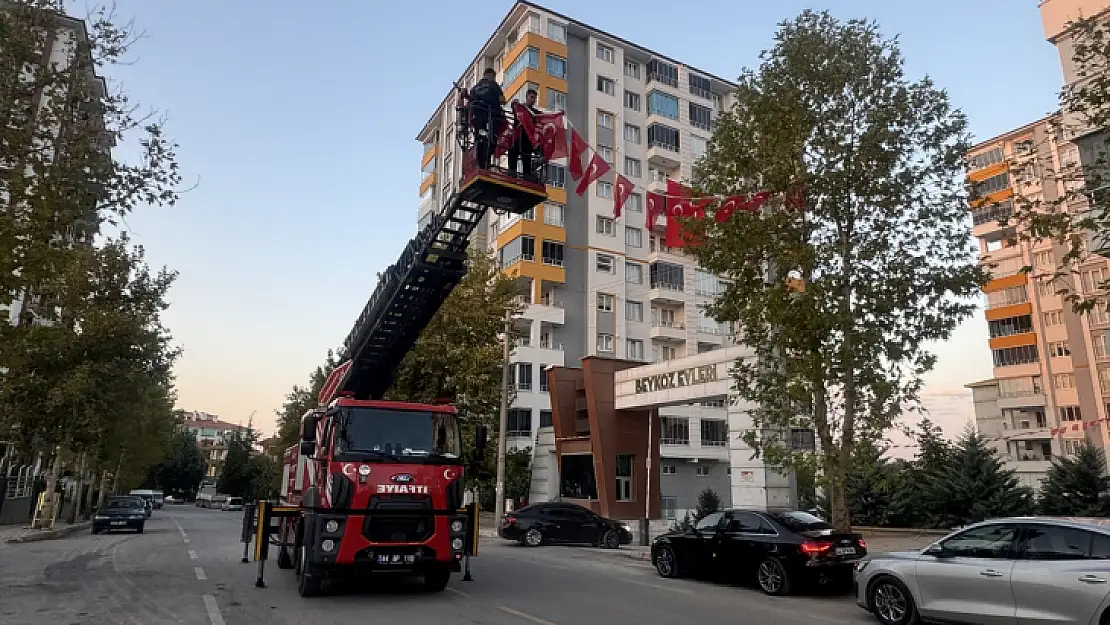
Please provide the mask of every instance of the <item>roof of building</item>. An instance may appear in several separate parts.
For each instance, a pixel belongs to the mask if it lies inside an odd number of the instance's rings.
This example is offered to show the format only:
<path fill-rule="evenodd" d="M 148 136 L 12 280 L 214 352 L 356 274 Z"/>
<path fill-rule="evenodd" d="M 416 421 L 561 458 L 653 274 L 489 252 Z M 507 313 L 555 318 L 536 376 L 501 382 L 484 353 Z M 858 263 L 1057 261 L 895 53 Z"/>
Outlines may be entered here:
<path fill-rule="evenodd" d="M 625 47 L 634 48 L 648 55 L 676 64 L 733 87 L 737 86 L 735 82 L 676 60 L 668 56 L 632 42 L 604 30 L 565 15 L 540 4 L 524 0 L 517 0 L 512 7 L 505 15 L 475 56 L 467 65 L 467 70 L 479 60 L 501 30 L 521 6 L 542 11 L 565 21 L 570 25 L 595 32 Z M 420 140 L 439 111 L 446 103 L 450 95 L 450 90 L 437 107 L 428 121 L 417 135 L 416 139 Z M 464 78 L 466 70 L 459 76 Z"/>
<path fill-rule="evenodd" d="M 219 420 L 186 420 L 181 424 L 188 429 L 244 429 L 245 426 L 234 424 Z"/>
<path fill-rule="evenodd" d="M 976 382 L 970 383 L 965 385 L 965 388 L 981 388 L 993 386 L 997 385 L 997 380 L 993 379 L 987 379 Z"/>
<path fill-rule="evenodd" d="M 1037 126 L 1059 117 L 1061 113 L 1057 111 L 1043 117 L 1039 119 L 1014 129 L 1005 132 L 982 141 L 969 148 L 968 153 L 975 152 L 1003 140 L 1027 133 Z"/>

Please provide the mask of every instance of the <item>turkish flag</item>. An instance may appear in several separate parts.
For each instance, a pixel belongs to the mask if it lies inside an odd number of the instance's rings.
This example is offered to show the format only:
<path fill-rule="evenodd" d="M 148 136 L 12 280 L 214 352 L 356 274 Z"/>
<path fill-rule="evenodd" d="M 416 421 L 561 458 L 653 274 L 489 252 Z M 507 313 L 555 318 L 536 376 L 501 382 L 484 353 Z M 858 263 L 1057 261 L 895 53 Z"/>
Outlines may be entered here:
<path fill-rule="evenodd" d="M 548 161 L 568 157 L 568 149 L 565 124 L 565 113 L 546 113 L 533 116 L 534 127 L 537 140 L 533 140 L 533 145 L 539 146 Z"/>
<path fill-rule="evenodd" d="M 519 126 L 515 127 L 512 125 L 503 121 L 503 126 L 499 136 L 493 156 L 496 159 L 507 153 L 513 144 L 521 130 Z"/>
<path fill-rule="evenodd" d="M 568 167 L 571 176 L 574 181 L 580 180 L 584 174 L 582 163 L 582 158 L 589 148 L 589 146 L 583 138 L 578 134 L 577 130 L 572 127 L 570 132 L 571 136 L 570 153 Z"/>
<path fill-rule="evenodd" d="M 633 187 L 632 183 L 622 175 L 617 174 L 614 193 L 614 218 L 619 218 L 622 212 L 622 208 L 627 199 L 631 194 Z"/>
<path fill-rule="evenodd" d="M 682 198 L 688 198 L 692 197 L 692 190 L 684 185 L 668 178 L 667 181 L 667 185 L 666 194 L 671 197 Z"/>
<path fill-rule="evenodd" d="M 664 196 L 655 192 L 648 192 L 646 195 L 646 217 L 645 226 L 649 231 L 655 228 L 657 218 L 661 215 L 666 214 L 666 201 Z"/>
<path fill-rule="evenodd" d="M 519 126 L 523 131 L 532 145 L 538 145 L 536 130 L 533 120 L 532 114 L 523 104 L 518 101 L 512 101 L 512 110 Z"/>
<path fill-rule="evenodd" d="M 591 159 L 587 167 L 584 175 L 577 186 L 576 191 L 577 195 L 583 195 L 587 189 L 589 185 L 611 170 L 611 166 L 600 155 L 595 153 Z"/>

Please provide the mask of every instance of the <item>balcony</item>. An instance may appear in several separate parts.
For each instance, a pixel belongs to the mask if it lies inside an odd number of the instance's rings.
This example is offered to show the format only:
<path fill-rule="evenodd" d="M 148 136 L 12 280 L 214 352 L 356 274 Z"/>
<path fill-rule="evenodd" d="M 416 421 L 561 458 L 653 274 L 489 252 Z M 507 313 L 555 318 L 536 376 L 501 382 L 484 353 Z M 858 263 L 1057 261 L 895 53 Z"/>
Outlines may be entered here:
<path fill-rule="evenodd" d="M 669 169 L 675 169 L 681 166 L 680 155 L 680 149 L 678 145 L 665 142 L 658 140 L 649 140 L 647 152 L 649 164 Z"/>
<path fill-rule="evenodd" d="M 686 298 L 682 284 L 675 283 L 657 280 L 653 280 L 650 285 L 649 294 L 649 298 L 652 303 L 658 303 L 675 305 L 684 303 Z"/>
<path fill-rule="evenodd" d="M 684 325 L 681 321 L 667 321 L 653 320 L 651 325 L 650 336 L 653 339 L 674 341 L 675 342 L 685 342 L 686 338 L 686 333 Z"/>
<path fill-rule="evenodd" d="M 1018 409 L 1028 407 L 1042 407 L 1046 406 L 1046 396 L 1042 393 L 1029 392 L 1021 395 L 1012 394 L 1006 395 L 1000 395 L 997 401 L 998 409 Z"/>
<path fill-rule="evenodd" d="M 561 325 L 565 324 L 565 311 L 563 302 L 550 296 L 546 296 L 538 301 L 533 303 L 528 303 L 523 312 L 523 316 L 529 319 L 555 325 Z"/>

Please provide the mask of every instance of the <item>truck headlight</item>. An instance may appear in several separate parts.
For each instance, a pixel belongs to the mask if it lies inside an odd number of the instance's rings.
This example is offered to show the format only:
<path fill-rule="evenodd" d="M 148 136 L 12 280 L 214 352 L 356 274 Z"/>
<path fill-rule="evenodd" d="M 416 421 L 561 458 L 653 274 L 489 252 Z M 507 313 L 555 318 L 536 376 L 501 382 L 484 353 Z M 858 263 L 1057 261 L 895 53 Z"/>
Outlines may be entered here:
<path fill-rule="evenodd" d="M 451 522 L 450 527 L 450 531 L 454 533 L 460 533 L 464 530 L 464 525 L 462 521 L 456 519 Z"/>
<path fill-rule="evenodd" d="M 325 531 L 329 533 L 335 533 L 339 530 L 339 525 L 338 521 L 334 520 L 329 520 L 325 525 Z"/>
<path fill-rule="evenodd" d="M 332 552 L 335 547 L 335 542 L 329 539 L 325 540 L 321 543 L 321 548 L 326 552 Z"/>
<path fill-rule="evenodd" d="M 463 546 L 463 540 L 457 537 L 452 539 L 451 543 L 452 549 L 457 551 L 462 550 Z"/>

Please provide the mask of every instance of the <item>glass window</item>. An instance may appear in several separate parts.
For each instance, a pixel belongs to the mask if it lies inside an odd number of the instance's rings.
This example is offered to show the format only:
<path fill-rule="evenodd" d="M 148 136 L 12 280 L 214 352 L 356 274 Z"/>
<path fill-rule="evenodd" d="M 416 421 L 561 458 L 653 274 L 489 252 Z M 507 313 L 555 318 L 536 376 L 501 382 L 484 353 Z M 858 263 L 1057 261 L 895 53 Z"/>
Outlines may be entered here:
<path fill-rule="evenodd" d="M 615 95 L 615 83 L 612 79 L 599 75 L 597 78 L 597 90 L 608 95 Z"/>
<path fill-rule="evenodd" d="M 596 54 L 597 58 L 607 62 L 613 62 L 614 58 L 614 52 L 613 48 L 601 43 L 597 43 L 596 48 Z"/>
<path fill-rule="evenodd" d="M 814 515 L 805 512 L 795 511 L 774 515 L 775 520 L 794 532 L 822 530 L 832 529 L 832 526 L 823 519 Z"/>
<path fill-rule="evenodd" d="M 624 95 L 624 106 L 629 109 L 639 111 L 641 107 L 640 101 L 641 97 L 639 94 L 625 90 Z"/>
<path fill-rule="evenodd" d="M 565 79 L 567 74 L 567 61 L 563 58 L 549 53 L 546 56 L 546 70 L 547 74 L 560 79 Z"/>
<path fill-rule="evenodd" d="M 547 110 L 559 112 L 561 111 L 565 111 L 567 104 L 567 97 L 565 93 L 556 90 L 546 86 L 545 91 L 546 95 L 545 106 Z"/>
<path fill-rule="evenodd" d="M 679 117 L 679 102 L 677 98 L 669 94 L 657 91 L 650 91 L 647 100 L 649 115 L 658 115 L 677 120 Z"/>
<path fill-rule="evenodd" d="M 1026 525 L 1021 545 L 1018 551 L 1021 558 L 1032 560 L 1076 560 L 1090 557 L 1092 549 L 1093 533 L 1082 530 L 1064 527 L 1044 525 Z"/>
<path fill-rule="evenodd" d="M 636 79 L 640 79 L 640 66 L 638 63 L 626 59 L 624 62 L 624 75 L 629 78 Z"/>
<path fill-rule="evenodd" d="M 638 228 L 634 228 L 626 225 L 625 232 L 625 242 L 627 246 L 638 248 L 642 247 L 642 230 Z"/>
<path fill-rule="evenodd" d="M 604 254 L 596 254 L 596 271 L 604 273 L 615 273 L 615 264 L 612 256 Z"/>
<path fill-rule="evenodd" d="M 1003 559 L 1011 557 L 1012 550 L 1017 534 L 1017 527 L 1010 525 L 987 525 L 964 531 L 942 542 L 941 545 L 945 551 L 955 557 Z"/>
<path fill-rule="evenodd" d="M 563 24 L 549 20 L 547 26 L 548 38 L 559 43 L 566 43 L 566 26 Z"/>
<path fill-rule="evenodd" d="M 618 454 L 616 457 L 615 474 L 616 480 L 616 501 L 633 501 L 633 478 L 634 456 L 630 454 Z"/>
<path fill-rule="evenodd" d="M 720 512 L 716 512 L 708 515 L 696 524 L 695 528 L 699 531 L 712 531 L 720 524 L 723 517 L 724 517 L 724 513 Z"/>
<path fill-rule="evenodd" d="M 612 129 L 614 124 L 614 119 L 612 114 L 604 111 L 597 111 L 597 125 L 601 128 Z"/>
<path fill-rule="evenodd" d="M 553 414 L 551 410 L 540 410 L 540 420 L 539 427 L 551 427 L 553 424 Z M 547 391 L 546 382 L 545 382 L 542 390 Z"/>
<path fill-rule="evenodd" d="M 690 146 L 691 154 L 695 160 L 704 157 L 707 152 L 707 147 L 708 141 L 704 138 L 694 135 L 690 135 L 691 142 Z"/>
<path fill-rule="evenodd" d="M 624 140 L 629 143 L 638 144 L 642 143 L 642 133 L 640 127 L 630 124 L 624 124 Z"/>
<path fill-rule="evenodd" d="M 626 262 L 626 282 L 630 283 L 639 284 L 643 284 L 643 267 L 641 264 L 632 262 Z"/>
<path fill-rule="evenodd" d="M 508 86 L 527 68 L 539 70 L 539 50 L 536 48 L 528 47 L 516 58 L 504 72 L 502 83 L 504 86 Z"/>
<path fill-rule="evenodd" d="M 596 184 L 596 193 L 598 197 L 605 199 L 612 199 L 613 195 L 613 184 L 605 181 L 598 181 Z"/>
<path fill-rule="evenodd" d="M 567 171 L 565 167 L 561 165 L 548 163 L 547 168 L 546 167 L 548 176 L 547 185 L 557 188 L 565 188 L 566 184 L 566 177 Z"/>

